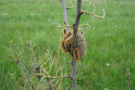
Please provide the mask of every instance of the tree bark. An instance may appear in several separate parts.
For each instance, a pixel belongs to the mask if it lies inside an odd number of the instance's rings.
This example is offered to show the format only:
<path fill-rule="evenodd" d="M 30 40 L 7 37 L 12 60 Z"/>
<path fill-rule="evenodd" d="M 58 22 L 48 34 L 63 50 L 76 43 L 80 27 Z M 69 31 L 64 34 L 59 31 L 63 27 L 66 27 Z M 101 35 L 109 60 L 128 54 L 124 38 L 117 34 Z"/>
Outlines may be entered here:
<path fill-rule="evenodd" d="M 72 63 L 71 61 L 72 71 L 72 77 L 71 75 L 72 79 L 72 90 L 77 90 L 76 73 L 77 75 L 77 65 L 75 60 L 73 56 L 74 48 L 78 47 L 77 46 L 77 32 L 80 19 L 82 13 L 83 13 L 81 9 L 82 7 L 82 0 L 77 0 L 77 5 L 76 14 L 75 21 L 73 25 L 74 34 L 73 32 L 74 41 L 71 47 L 71 52 L 70 52 Z M 61 2 L 63 10 L 64 19 L 64 23 L 67 27 L 69 24 L 68 25 L 67 15 L 67 9 L 65 5 L 65 0 L 61 0 Z M 68 31 L 68 29 L 66 29 L 66 34 Z"/>
<path fill-rule="evenodd" d="M 65 25 L 68 26 L 69 25 L 67 17 L 67 8 L 65 4 L 65 0 L 61 0 L 61 2 L 63 10 L 64 22 Z M 66 34 L 69 30 L 70 29 L 66 28 L 65 31 Z"/>
<path fill-rule="evenodd" d="M 72 65 L 71 63 L 72 67 L 72 79 L 73 77 L 72 84 L 72 90 L 77 90 L 77 84 L 76 79 L 77 69 L 77 65 L 75 60 L 73 56 L 73 54 L 74 50 L 73 52 L 74 48 L 78 47 L 77 46 L 77 32 L 80 19 L 82 12 L 81 7 L 82 9 L 82 0 L 77 0 L 77 5 L 76 14 L 75 21 L 73 25 L 74 35 L 73 33 L 74 41 L 72 45 L 72 51 L 71 49 L 72 58 Z"/>

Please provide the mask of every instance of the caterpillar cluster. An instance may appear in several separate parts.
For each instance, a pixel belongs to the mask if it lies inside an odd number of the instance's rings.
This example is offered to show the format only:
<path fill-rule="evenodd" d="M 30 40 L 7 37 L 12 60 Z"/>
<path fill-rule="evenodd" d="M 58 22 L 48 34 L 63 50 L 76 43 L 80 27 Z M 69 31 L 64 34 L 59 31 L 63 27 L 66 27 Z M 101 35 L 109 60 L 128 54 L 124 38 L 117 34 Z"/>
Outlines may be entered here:
<path fill-rule="evenodd" d="M 77 37 L 77 46 L 73 51 L 73 56 L 76 61 L 80 60 L 85 54 L 86 53 L 87 43 L 85 39 L 83 34 L 78 34 Z M 60 43 L 60 45 L 62 49 L 63 52 L 66 53 L 71 51 L 71 44 L 72 44 L 74 40 L 73 35 L 73 30 L 70 30 L 66 33 L 64 29 L 64 35 Z"/>

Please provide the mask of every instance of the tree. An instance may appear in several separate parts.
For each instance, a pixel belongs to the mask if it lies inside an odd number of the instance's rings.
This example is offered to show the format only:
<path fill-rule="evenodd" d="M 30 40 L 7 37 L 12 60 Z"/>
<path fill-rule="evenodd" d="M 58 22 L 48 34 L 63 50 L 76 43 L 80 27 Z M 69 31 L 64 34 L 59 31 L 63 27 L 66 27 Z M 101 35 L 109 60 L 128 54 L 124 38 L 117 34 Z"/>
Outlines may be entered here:
<path fill-rule="evenodd" d="M 77 4 L 76 15 L 75 20 L 73 25 L 69 25 L 67 17 L 67 9 L 68 9 L 65 4 L 65 0 L 61 0 L 62 8 L 63 8 L 64 22 L 65 26 L 63 27 L 71 27 L 74 29 L 72 30 L 69 28 L 65 28 L 64 31 L 64 36 L 62 42 L 61 40 L 61 45 L 63 49 L 64 52 L 69 52 L 71 57 L 72 74 L 71 76 L 64 74 L 63 73 L 61 69 L 62 69 L 62 66 L 60 64 L 58 68 L 59 61 L 59 57 L 57 57 L 57 61 L 54 61 L 51 55 L 47 49 L 46 54 L 47 55 L 43 58 L 40 58 L 40 60 L 37 59 L 34 51 L 35 49 L 39 44 L 37 44 L 34 48 L 31 41 L 30 33 L 30 29 L 29 27 L 27 28 L 29 32 L 29 47 L 26 48 L 29 50 L 30 50 L 29 60 L 30 60 L 33 62 L 28 64 L 30 64 L 29 67 L 24 64 L 23 60 L 20 59 L 23 59 L 19 57 L 16 46 L 12 41 L 11 44 L 15 55 L 10 57 L 11 61 L 15 63 L 18 67 L 20 70 L 24 81 L 27 85 L 30 90 L 40 89 L 42 88 L 50 90 L 55 89 L 53 90 L 60 89 L 62 84 L 61 83 L 64 77 L 65 78 L 70 78 L 72 81 L 72 90 L 76 90 L 77 88 L 76 76 L 77 72 L 77 65 L 76 61 L 77 61 L 82 57 L 85 55 L 86 48 L 86 44 L 87 44 L 83 35 L 84 34 L 78 34 L 78 30 L 80 18 L 82 14 L 87 14 L 102 18 L 104 18 L 104 13 L 102 17 L 94 14 L 95 13 L 83 11 L 81 8 L 82 8 L 82 0 L 77 0 Z M 59 52 L 58 51 L 57 56 L 59 56 Z M 57 27 L 61 27 L 63 26 L 59 26 Z M 25 55 L 24 56 L 25 58 Z M 25 86 L 24 87 L 25 89 Z"/>
<path fill-rule="evenodd" d="M 77 1 L 76 15 L 74 23 L 72 26 L 73 30 L 73 40 L 72 40 L 73 42 L 71 43 L 71 47 L 69 51 L 71 58 L 72 73 L 71 77 L 72 79 L 72 90 L 76 90 L 77 89 L 76 76 L 77 72 L 77 68 L 76 57 L 75 58 L 74 54 L 76 51 L 77 46 L 78 48 L 78 44 L 83 45 L 78 49 L 82 50 L 82 47 L 86 47 L 86 43 L 84 38 L 83 40 L 85 41 L 81 43 L 78 39 L 77 41 L 77 37 L 79 36 L 77 32 L 78 32 L 79 21 L 80 21 L 81 16 L 83 13 L 86 14 L 92 15 L 97 17 L 104 18 L 105 14 L 104 12 L 103 16 L 99 16 L 94 14 L 95 13 L 87 12 L 82 10 L 82 0 L 77 0 Z M 66 8 L 65 1 L 66 0 L 61 0 L 61 2 L 63 10 L 64 22 L 65 26 L 66 26 L 68 27 L 69 25 L 67 17 L 67 9 L 69 8 Z M 86 50 L 86 48 L 84 48 L 83 52 L 77 50 L 77 52 L 79 52 L 78 54 L 84 53 L 82 54 L 84 54 Z M 69 28 L 67 28 L 66 27 L 64 32 L 67 34 L 69 32 Z M 81 55 L 77 55 L 77 57 L 80 57 Z"/>

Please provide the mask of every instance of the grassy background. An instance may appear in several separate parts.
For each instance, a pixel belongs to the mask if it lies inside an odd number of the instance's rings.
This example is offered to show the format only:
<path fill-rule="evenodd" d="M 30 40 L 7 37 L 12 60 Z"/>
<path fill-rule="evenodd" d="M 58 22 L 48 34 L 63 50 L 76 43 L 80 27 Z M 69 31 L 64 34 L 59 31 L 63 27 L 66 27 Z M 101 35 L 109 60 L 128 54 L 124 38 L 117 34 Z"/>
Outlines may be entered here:
<path fill-rule="evenodd" d="M 78 75 L 77 80 L 78 86 L 78 90 L 90 90 L 88 89 L 97 90 L 102 90 L 106 89 L 115 90 L 128 90 L 128 85 L 129 75 L 130 73 L 130 88 L 133 90 L 135 89 L 135 10 L 134 12 L 135 5 L 135 1 L 131 0 L 83 0 L 83 10 L 87 10 L 92 12 L 95 5 L 95 14 L 103 15 L 99 13 L 101 9 L 105 8 L 106 14 L 105 19 L 101 19 L 91 16 L 86 15 L 82 15 L 81 19 L 80 24 L 88 24 L 92 26 L 92 28 L 85 36 L 87 43 L 87 51 L 86 55 L 83 59 L 78 62 Z M 0 89 L 5 90 L 17 89 L 16 82 L 21 75 L 19 70 L 16 65 L 10 62 L 9 57 L 12 53 L 9 53 L 10 43 L 8 42 L 13 41 L 17 45 L 21 46 L 16 48 L 19 55 L 24 54 L 28 55 L 29 52 L 22 53 L 24 45 L 28 46 L 28 36 L 29 36 L 28 32 L 27 27 L 29 27 L 31 31 L 31 39 L 34 47 L 41 42 L 43 42 L 35 49 L 36 57 L 43 56 L 47 49 L 55 56 L 57 50 L 59 46 L 59 41 L 61 37 L 62 33 L 62 28 L 56 28 L 57 24 L 63 25 L 63 17 L 62 8 L 60 2 L 55 0 L 0 0 Z M 60 50 L 61 63 L 65 64 L 65 68 L 67 69 L 67 73 L 71 75 L 71 70 L 70 66 L 66 64 L 70 59 L 69 54 L 65 54 Z M 74 22 L 75 14 L 75 9 L 70 9 L 72 10 L 68 10 L 68 19 L 71 26 Z M 75 1 L 70 0 L 66 2 L 68 6 L 75 5 Z M 29 57 L 22 57 L 26 60 L 29 60 Z M 87 30 L 89 28 L 85 27 L 83 28 Z M 107 66 L 107 63 L 111 65 Z"/>

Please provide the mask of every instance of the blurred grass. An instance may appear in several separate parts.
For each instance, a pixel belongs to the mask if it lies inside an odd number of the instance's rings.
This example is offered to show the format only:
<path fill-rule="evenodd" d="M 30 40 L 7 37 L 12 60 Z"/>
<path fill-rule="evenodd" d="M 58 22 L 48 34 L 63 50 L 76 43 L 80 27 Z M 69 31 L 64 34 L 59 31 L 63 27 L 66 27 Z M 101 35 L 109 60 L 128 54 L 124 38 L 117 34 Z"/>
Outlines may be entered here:
<path fill-rule="evenodd" d="M 95 13 L 101 15 L 100 10 L 104 8 L 106 12 L 105 19 L 101 19 L 91 16 L 86 15 L 82 15 L 81 19 L 80 24 L 88 24 L 92 26 L 92 28 L 85 36 L 87 43 L 87 51 L 86 55 L 83 59 L 78 62 L 78 76 L 77 80 L 78 84 L 78 89 L 81 90 L 90 90 L 88 89 L 101 90 L 107 89 L 114 90 L 128 90 L 128 75 L 130 72 L 130 80 L 131 84 L 130 86 L 132 90 L 135 90 L 135 29 L 135 10 L 134 12 L 135 5 L 135 1 L 131 0 L 90 0 L 83 0 L 83 10 L 87 10 L 92 12 L 95 5 Z M 22 55 L 23 48 L 25 45 L 28 46 L 28 36 L 29 36 L 28 32 L 27 27 L 29 27 L 31 31 L 31 39 L 34 47 L 41 42 L 43 42 L 35 49 L 36 57 L 43 56 L 47 49 L 55 55 L 57 50 L 59 46 L 59 41 L 62 34 L 62 28 L 56 28 L 57 24 L 63 25 L 63 17 L 62 8 L 60 2 L 55 0 L 1 0 L 0 3 L 0 89 L 5 90 L 17 89 L 16 82 L 21 75 L 19 70 L 16 65 L 10 62 L 9 59 L 10 54 L 9 51 L 10 44 L 9 41 L 13 41 L 16 45 L 20 45 L 23 47 L 18 47 L 18 54 Z M 60 50 L 61 63 L 65 64 L 65 69 L 66 68 L 70 75 L 71 71 L 70 65 L 67 65 L 66 63 L 70 61 L 69 54 L 65 55 Z M 68 19 L 71 26 L 74 22 L 75 14 L 75 9 L 70 9 L 72 10 L 68 10 Z M 75 1 L 69 0 L 67 4 L 76 6 Z M 26 60 L 30 59 L 27 57 L 22 57 Z M 24 54 L 30 54 L 27 50 Z M 15 74 L 15 77 L 12 77 L 12 74 Z M 107 66 L 107 64 L 108 63 L 111 65 Z M 88 29 L 85 26 L 84 29 Z M 66 62 L 63 60 L 65 58 Z"/>

